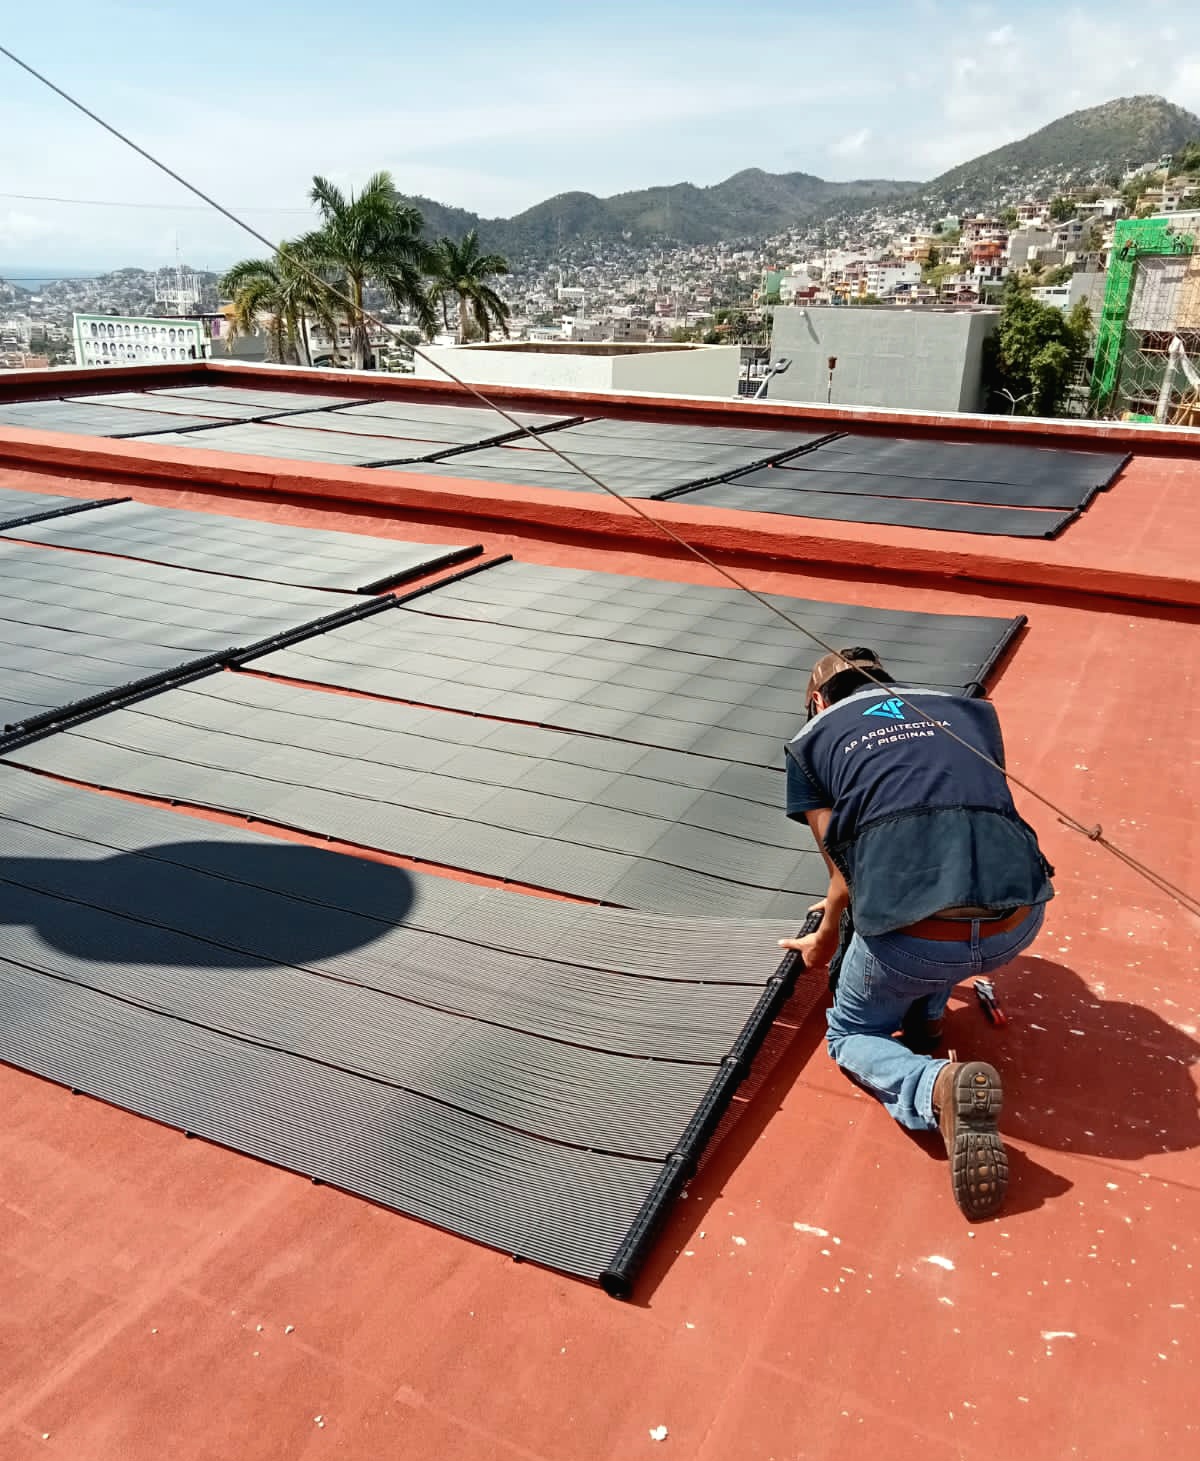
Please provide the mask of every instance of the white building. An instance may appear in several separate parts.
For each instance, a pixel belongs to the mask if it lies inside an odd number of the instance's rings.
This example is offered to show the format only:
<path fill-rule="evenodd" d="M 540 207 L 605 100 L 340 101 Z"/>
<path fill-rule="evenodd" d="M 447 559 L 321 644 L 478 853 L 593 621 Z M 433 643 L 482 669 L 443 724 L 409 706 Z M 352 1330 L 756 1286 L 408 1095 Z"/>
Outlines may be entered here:
<path fill-rule="evenodd" d="M 881 299 L 890 296 L 901 286 L 914 286 L 921 281 L 921 264 L 914 260 L 900 263 L 894 261 L 870 263 L 866 266 L 865 277 L 866 292 Z"/>
<path fill-rule="evenodd" d="M 739 346 L 644 343 L 584 343 L 559 340 L 554 342 L 490 342 L 447 349 L 428 347 L 414 363 L 417 377 L 445 379 L 432 361 L 442 360 L 457 376 L 475 384 L 598 393 L 649 393 L 727 398 L 737 396 L 741 352 Z"/>
<path fill-rule="evenodd" d="M 817 287 L 819 280 L 813 277 L 806 266 L 794 266 L 781 275 L 779 287 L 780 302 L 785 305 L 791 304 L 796 298 L 798 293 L 806 293 Z"/>

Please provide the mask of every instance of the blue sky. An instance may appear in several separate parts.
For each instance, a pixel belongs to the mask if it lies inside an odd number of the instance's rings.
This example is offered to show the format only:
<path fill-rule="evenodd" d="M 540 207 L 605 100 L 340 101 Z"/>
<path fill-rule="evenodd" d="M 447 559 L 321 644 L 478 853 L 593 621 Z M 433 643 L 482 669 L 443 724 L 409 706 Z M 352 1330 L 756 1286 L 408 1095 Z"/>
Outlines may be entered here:
<path fill-rule="evenodd" d="M 14 2 L 4 19 L 3 42 L 178 168 L 275 238 L 305 227 L 306 185 L 315 171 L 351 186 L 379 167 L 391 169 L 400 188 L 491 214 L 508 214 L 572 187 L 602 194 L 685 179 L 705 185 L 750 165 L 844 179 L 859 176 L 924 178 L 1074 110 L 1120 95 L 1155 91 L 1200 113 L 1200 8 L 1163 0 L 1079 5 L 913 0 L 848 5 L 649 0 L 595 4 L 460 0 L 446 9 L 396 0 L 344 0 L 337 8 L 307 0 L 209 0 L 204 5 L 67 0 L 18 7 Z M 230 223 L 191 208 L 177 187 L 0 57 L 0 266 L 158 264 L 173 259 L 176 231 L 189 261 L 214 268 L 261 249 Z M 163 208 L 123 209 L 38 201 L 44 196 L 164 204 Z"/>

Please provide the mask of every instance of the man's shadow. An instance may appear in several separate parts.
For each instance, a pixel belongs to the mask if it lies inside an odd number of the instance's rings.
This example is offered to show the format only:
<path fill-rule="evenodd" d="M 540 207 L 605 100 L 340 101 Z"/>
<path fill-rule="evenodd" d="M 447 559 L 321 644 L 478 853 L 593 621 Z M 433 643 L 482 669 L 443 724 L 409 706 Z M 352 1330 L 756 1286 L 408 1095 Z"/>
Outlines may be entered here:
<path fill-rule="evenodd" d="M 1200 1042 L 1143 1005 L 1098 997 L 1070 968 L 1046 959 L 1023 956 L 992 977 L 1010 1024 L 996 1029 L 985 1018 L 967 983 L 960 985 L 946 1018 L 944 1054 L 953 1047 L 959 1059 L 987 1059 L 1000 1069 L 1006 1093 L 1000 1131 L 1015 1142 L 1115 1160 L 1138 1160 L 1160 1152 L 1185 1151 L 1200 1146 L 1200 1107 L 1190 1068 L 1200 1060 Z M 828 1002 L 822 975 L 802 974 L 794 995 L 768 1035 L 748 1077 L 701 1158 L 687 1204 L 676 1205 L 637 1285 L 634 1302 L 645 1304 L 750 1151 L 810 1059 L 828 1059 L 824 1051 L 824 1012 Z M 1061 1199 L 1073 1184 L 1019 1147 L 1009 1145 L 1010 1185 L 1001 1218 L 1032 1211 Z M 938 1133 L 909 1133 L 896 1125 L 896 1139 L 908 1137 L 934 1160 L 945 1164 L 945 1150 Z"/>
<path fill-rule="evenodd" d="M 26 926 L 50 947 L 76 959 L 102 963 L 127 962 L 149 956 L 155 963 L 185 965 L 197 958 L 197 944 L 159 932 L 166 930 L 205 939 L 204 963 L 209 967 L 246 968 L 260 966 L 264 957 L 289 965 L 302 965 L 359 949 L 406 921 L 415 903 L 415 884 L 409 873 L 393 866 L 296 843 L 214 840 L 168 844 L 99 858 L 0 856 L 0 954 L 6 945 L 3 926 Z"/>
<path fill-rule="evenodd" d="M 997 993 L 1010 1024 L 998 1029 L 985 1022 L 967 983 L 946 1018 L 946 1045 L 955 1047 L 960 1058 L 988 1059 L 1001 1071 L 1006 1094 L 1001 1131 L 1017 1140 L 1063 1151 L 1115 1160 L 1137 1160 L 1159 1153 L 1185 1151 L 1200 1146 L 1200 1111 L 1192 1070 L 1200 1059 L 1200 1041 L 1142 1004 L 1100 997 L 1069 967 L 1050 959 L 1022 956 L 993 976 Z"/>

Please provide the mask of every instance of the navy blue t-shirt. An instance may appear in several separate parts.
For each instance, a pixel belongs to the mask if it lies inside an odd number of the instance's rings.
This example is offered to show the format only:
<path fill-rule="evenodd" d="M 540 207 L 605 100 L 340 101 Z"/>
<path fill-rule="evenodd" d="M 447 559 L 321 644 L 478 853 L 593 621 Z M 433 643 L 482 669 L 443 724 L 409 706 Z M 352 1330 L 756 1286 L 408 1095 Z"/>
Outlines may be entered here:
<path fill-rule="evenodd" d="M 808 723 L 786 747 L 787 816 L 803 821 L 806 812 L 827 808 L 833 811 L 824 845 L 849 885 L 856 929 L 866 937 L 894 931 L 950 907 L 1014 908 L 1044 902 L 1053 896 L 1051 874 L 1031 828 L 1018 816 L 1004 775 L 917 714 L 896 693 L 1003 767 L 1004 749 L 996 710 L 987 702 L 922 688 L 869 687 L 830 707 Z"/>

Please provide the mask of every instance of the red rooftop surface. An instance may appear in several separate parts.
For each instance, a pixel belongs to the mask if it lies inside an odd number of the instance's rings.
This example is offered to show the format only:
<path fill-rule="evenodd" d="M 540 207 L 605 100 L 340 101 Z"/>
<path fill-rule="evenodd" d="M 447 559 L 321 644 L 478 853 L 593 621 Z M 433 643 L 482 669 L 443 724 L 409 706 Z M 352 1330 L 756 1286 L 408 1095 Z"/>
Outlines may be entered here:
<path fill-rule="evenodd" d="M 603 1461 L 672 1454 L 709 1461 L 988 1456 L 1152 1458 L 1195 1451 L 1200 1417 L 1193 1376 L 1200 1326 L 1197 924 L 1164 896 L 1019 790 L 1016 797 L 1059 872 L 1045 933 L 997 982 L 1011 1022 L 997 1031 L 963 998 L 951 1004 L 949 1044 L 1001 1066 L 1013 1184 L 1002 1216 L 971 1229 L 954 1207 L 937 1141 L 909 1138 L 837 1072 L 823 1050 L 820 1012 L 799 996 L 785 1013 L 627 1303 L 273 1168 L 0 1066 L 0 1241 L 6 1281 L 0 1331 L 0 1456 L 101 1461 L 412 1457 Z M 1200 780 L 1200 464 L 1187 432 L 888 415 L 886 428 L 967 439 L 982 431 L 1131 449 L 1134 460 L 1060 540 L 1034 543 L 645 504 L 762 591 L 932 612 L 1028 616 L 1028 628 L 993 684 L 1013 771 L 1190 890 L 1200 884 L 1195 788 Z M 86 497 L 105 489 L 151 503 L 428 541 L 457 541 L 467 526 L 490 554 L 703 584 L 720 580 L 606 497 L 250 458 L 0 428 L 0 485 Z M 727 420 L 829 420 L 823 409 L 541 396 L 513 404 Z M 298 386 L 297 374 L 207 366 L 187 376 Z M 52 373 L 53 392 L 99 388 Z M 148 373 L 106 371 L 106 388 Z M 372 378 L 378 394 L 416 389 Z"/>

